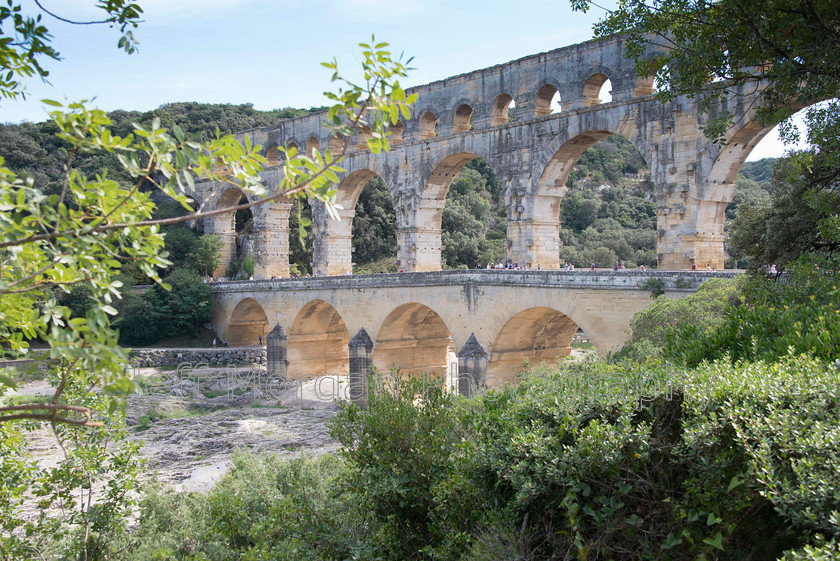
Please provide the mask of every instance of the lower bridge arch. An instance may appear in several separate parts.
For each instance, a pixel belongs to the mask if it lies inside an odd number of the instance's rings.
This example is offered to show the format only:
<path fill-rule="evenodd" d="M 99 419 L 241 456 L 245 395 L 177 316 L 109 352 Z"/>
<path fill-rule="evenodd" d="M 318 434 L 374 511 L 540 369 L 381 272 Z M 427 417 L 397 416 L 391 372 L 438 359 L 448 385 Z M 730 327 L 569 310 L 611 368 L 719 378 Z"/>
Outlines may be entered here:
<path fill-rule="evenodd" d="M 346 376 L 349 370 L 349 334 L 344 320 L 334 307 L 326 301 L 318 299 L 309 302 L 303 306 L 296 316 L 289 333 L 287 342 L 288 378 L 299 379 L 326 374 Z"/>
<path fill-rule="evenodd" d="M 526 359 L 532 366 L 544 361 L 553 361 L 557 358 L 567 356 L 571 351 L 571 342 L 579 327 L 570 317 L 552 308 L 544 307 L 532 307 L 518 313 L 509 319 L 501 329 L 494 340 L 488 365 L 487 384 L 492 387 L 503 383 L 515 381 L 518 372 L 522 371 Z"/>
<path fill-rule="evenodd" d="M 427 306 L 417 303 L 408 303 L 399 306 L 389 313 L 381 325 L 375 342 L 373 354 L 373 365 L 382 373 L 397 367 L 403 376 L 416 376 L 427 375 L 443 378 L 448 372 L 450 363 L 458 362 L 452 349 L 453 345 L 450 331 L 440 315 Z"/>
<path fill-rule="evenodd" d="M 236 305 L 231 315 L 226 333 L 228 346 L 236 346 L 257 345 L 260 341 L 260 337 L 264 338 L 268 332 L 268 321 L 265 312 L 260 304 L 252 298 L 245 298 Z"/>

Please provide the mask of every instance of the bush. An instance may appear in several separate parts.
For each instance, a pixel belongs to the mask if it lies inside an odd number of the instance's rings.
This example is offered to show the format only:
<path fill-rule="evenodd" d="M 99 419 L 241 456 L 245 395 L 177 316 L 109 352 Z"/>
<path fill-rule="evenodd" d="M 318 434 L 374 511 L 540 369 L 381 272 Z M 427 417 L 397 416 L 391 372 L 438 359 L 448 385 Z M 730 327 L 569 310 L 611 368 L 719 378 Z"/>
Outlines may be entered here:
<path fill-rule="evenodd" d="M 687 372 L 672 372 L 660 364 L 598 363 L 571 365 L 569 372 L 529 373 L 521 384 L 467 400 L 444 393 L 439 384 L 425 380 L 371 385 L 367 410 L 344 404 L 330 429 L 343 445 L 340 458 L 328 455 L 315 460 L 282 461 L 275 457 L 236 453 L 233 468 L 207 496 L 154 491 L 143 501 L 132 559 L 390 559 L 482 560 L 511 559 L 790 559 L 815 560 L 836 558 L 840 478 L 840 388 L 837 368 L 809 358 L 787 358 L 777 364 L 720 362 Z"/>
<path fill-rule="evenodd" d="M 360 491 L 360 507 L 370 511 L 381 527 L 381 533 L 374 537 L 376 547 L 385 549 L 388 559 L 420 559 L 434 551 L 442 558 L 451 558 L 444 551 L 453 552 L 463 548 L 463 543 L 450 521 L 452 511 L 458 510 L 457 500 L 448 501 L 445 484 L 451 478 L 453 469 L 451 457 L 458 439 L 455 429 L 454 397 L 443 392 L 440 384 L 424 379 L 400 380 L 397 372 L 396 380 L 383 384 L 381 379 L 375 379 L 370 383 L 368 408 L 363 410 L 353 405 L 344 405 L 331 424 L 330 432 L 343 446 L 341 453 L 348 467 L 346 484 Z"/>
<path fill-rule="evenodd" d="M 691 326 L 699 332 L 703 332 L 721 323 L 730 306 L 738 302 L 739 286 L 743 281 L 735 279 L 712 279 L 700 285 L 697 292 L 678 299 L 657 298 L 643 310 L 635 314 L 631 322 L 631 339 L 615 357 L 624 358 L 645 362 L 647 356 L 655 358 L 661 356 L 667 341 L 668 333 Z"/>
<path fill-rule="evenodd" d="M 711 325 L 693 325 L 689 322 L 667 334 L 668 341 L 664 353 L 670 359 L 690 366 L 724 357 L 734 360 L 759 360 L 772 361 L 789 354 L 808 354 L 826 360 L 837 360 L 840 356 L 840 310 L 836 304 L 840 299 L 840 279 L 835 272 L 838 268 L 836 260 L 808 257 L 800 259 L 789 276 L 771 280 L 759 274 L 744 283 L 742 303 L 725 307 L 721 320 Z"/>

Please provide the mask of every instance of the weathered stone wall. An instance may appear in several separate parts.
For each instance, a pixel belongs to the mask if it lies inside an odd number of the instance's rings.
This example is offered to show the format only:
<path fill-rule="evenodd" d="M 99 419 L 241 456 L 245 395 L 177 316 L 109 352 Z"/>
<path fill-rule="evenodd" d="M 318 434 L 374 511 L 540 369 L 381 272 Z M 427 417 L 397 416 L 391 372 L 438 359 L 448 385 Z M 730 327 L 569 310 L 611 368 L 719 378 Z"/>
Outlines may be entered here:
<path fill-rule="evenodd" d="M 232 340 L 254 345 L 257 341 L 250 325 L 281 326 L 288 338 L 289 377 L 293 379 L 300 373 L 346 373 L 349 367 L 348 340 L 364 328 L 375 344 L 370 360 L 378 367 L 388 369 L 392 363 L 403 368 L 436 367 L 448 364 L 448 352 L 460 350 L 472 335 L 487 352 L 491 364 L 501 363 L 507 371 L 512 364 L 521 364 L 523 357 L 538 360 L 568 353 L 572 335 L 581 328 L 601 353 L 617 350 L 627 341 L 632 315 L 650 303 L 651 288 L 644 285 L 649 280 L 661 281 L 666 297 L 677 298 L 693 292 L 706 279 L 734 276 L 730 273 L 650 271 L 518 271 L 472 270 L 216 283 L 212 283 L 212 324 L 217 333 Z"/>
<path fill-rule="evenodd" d="M 139 349 L 131 351 L 130 358 L 130 364 L 135 367 L 145 367 L 176 366 L 182 364 L 266 364 L 266 348 L 258 348 L 228 348 L 206 349 Z"/>
<path fill-rule="evenodd" d="M 611 134 L 618 134 L 633 143 L 650 166 L 656 189 L 657 215 L 657 258 L 660 269 L 685 269 L 692 263 L 724 268 L 724 210 L 734 195 L 735 176 L 752 149 L 770 129 L 753 119 L 759 89 L 754 83 L 735 88 L 716 110 L 732 112 L 736 124 L 727 131 L 728 145 L 722 148 L 708 141 L 703 132 L 707 117 L 695 100 L 682 96 L 664 105 L 653 96 L 653 79 L 635 77 L 634 64 L 625 57 L 624 39 L 618 36 L 565 47 L 413 88 L 408 92 L 420 95 L 410 120 L 398 123 L 390 153 L 370 154 L 363 141 L 368 132 L 361 130 L 349 144 L 338 188 L 341 221 L 330 220 L 323 205 L 313 205 L 313 266 L 320 275 L 341 275 L 352 269 L 351 228 L 356 201 L 365 183 L 376 173 L 384 180 L 392 196 L 397 217 L 397 251 L 400 268 L 412 273 L 441 269 L 441 215 L 449 185 L 460 169 L 476 156 L 487 160 L 502 184 L 508 212 L 507 239 L 509 259 L 531 267 L 559 268 L 559 210 L 569 172 L 586 149 Z M 277 145 L 338 147 L 342 140 L 329 137 L 324 111 L 241 133 L 279 164 Z M 266 278 L 288 272 L 288 205 L 280 205 L 272 217 L 255 217 L 258 245 L 255 257 L 255 278 Z M 211 208 L 222 204 L 235 187 L 204 181 L 195 196 Z M 230 238 L 232 220 L 218 217 L 208 220 L 205 229 Z M 273 167 L 262 174 L 268 189 L 277 189 L 283 168 Z M 610 103 L 602 103 L 597 94 L 608 78 L 612 86 Z M 553 95 L 559 92 L 561 110 L 553 114 L 549 105 Z M 510 104 L 515 102 L 514 119 L 508 120 Z"/>

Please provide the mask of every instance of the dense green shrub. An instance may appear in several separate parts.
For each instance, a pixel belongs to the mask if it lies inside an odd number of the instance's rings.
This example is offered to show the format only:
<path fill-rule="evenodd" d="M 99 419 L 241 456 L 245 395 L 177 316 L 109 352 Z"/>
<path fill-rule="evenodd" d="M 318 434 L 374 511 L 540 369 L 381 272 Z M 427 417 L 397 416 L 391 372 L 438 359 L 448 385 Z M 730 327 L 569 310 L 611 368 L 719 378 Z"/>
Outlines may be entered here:
<path fill-rule="evenodd" d="M 739 285 L 744 283 L 740 279 L 712 279 L 701 284 L 697 291 L 683 298 L 672 299 L 663 297 L 657 298 L 643 310 L 635 314 L 631 322 L 632 335 L 630 340 L 616 355 L 617 359 L 630 359 L 644 361 L 648 357 L 655 358 L 660 357 L 667 341 L 668 333 L 691 325 L 701 334 L 720 324 L 730 306 L 738 304 Z"/>
<path fill-rule="evenodd" d="M 840 279 L 837 275 L 838 260 L 804 256 L 797 262 L 789 276 L 777 278 L 757 275 L 744 285 L 742 300 L 738 305 L 727 306 L 721 321 L 712 326 L 695 325 L 687 321 L 679 328 L 667 333 L 668 341 L 664 354 L 672 360 L 691 366 L 726 356 L 733 360 L 760 360 L 771 361 L 788 354 L 807 354 L 827 360 L 840 359 Z"/>
<path fill-rule="evenodd" d="M 456 477 L 451 456 L 457 442 L 455 398 L 443 391 L 439 381 L 420 379 L 396 381 L 386 378 L 383 385 L 379 379 L 371 383 L 368 408 L 364 409 L 349 405 L 343 407 L 331 426 L 331 434 L 343 444 L 341 453 L 347 466 L 346 485 L 364 491 L 359 494 L 360 507 L 369 510 L 380 526 L 379 532 L 370 537 L 383 552 L 382 559 L 409 559 L 450 558 L 465 545 L 457 525 L 452 524 L 452 511 L 459 509 L 458 501 L 447 493 L 447 484 Z"/>
<path fill-rule="evenodd" d="M 352 500 L 353 492 L 345 493 L 340 481 L 343 467 L 339 457 L 329 454 L 313 459 L 284 460 L 272 455 L 256 455 L 241 450 L 233 455 L 233 467 L 209 493 L 176 493 L 166 487 L 152 487 L 141 504 L 139 521 L 126 558 L 137 561 L 192 560 L 224 561 L 232 559 L 302 561 L 314 559 L 375 559 L 379 557 L 358 539 L 367 534 L 368 515 Z"/>
<path fill-rule="evenodd" d="M 518 386 L 466 400 L 445 394 L 438 385 L 419 380 L 380 392 L 374 385 L 367 410 L 344 405 L 330 430 L 343 444 L 340 458 L 328 455 L 315 460 L 283 460 L 237 453 L 232 471 L 207 495 L 152 491 L 143 503 L 131 559 L 373 559 L 499 560 L 598 559 L 767 559 L 814 560 L 835 558 L 840 506 L 840 388 L 837 368 L 802 356 L 773 364 L 720 362 L 684 373 L 653 365 L 590 363 L 563 373 L 531 374 Z"/>

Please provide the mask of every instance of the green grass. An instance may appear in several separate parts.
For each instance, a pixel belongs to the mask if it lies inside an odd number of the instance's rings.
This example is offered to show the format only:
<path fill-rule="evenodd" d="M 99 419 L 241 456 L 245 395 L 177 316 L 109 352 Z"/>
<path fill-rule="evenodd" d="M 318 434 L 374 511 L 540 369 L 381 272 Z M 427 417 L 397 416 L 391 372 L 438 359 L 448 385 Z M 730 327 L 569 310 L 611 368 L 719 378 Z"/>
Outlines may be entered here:
<path fill-rule="evenodd" d="M 596 348 L 594 344 L 590 343 L 580 342 L 572 342 L 570 346 L 574 349 L 589 349 L 593 350 Z"/>
<path fill-rule="evenodd" d="M 52 396 L 44 395 L 14 394 L 3 398 L 6 406 L 25 405 L 39 403 L 45 403 L 50 401 Z"/>

